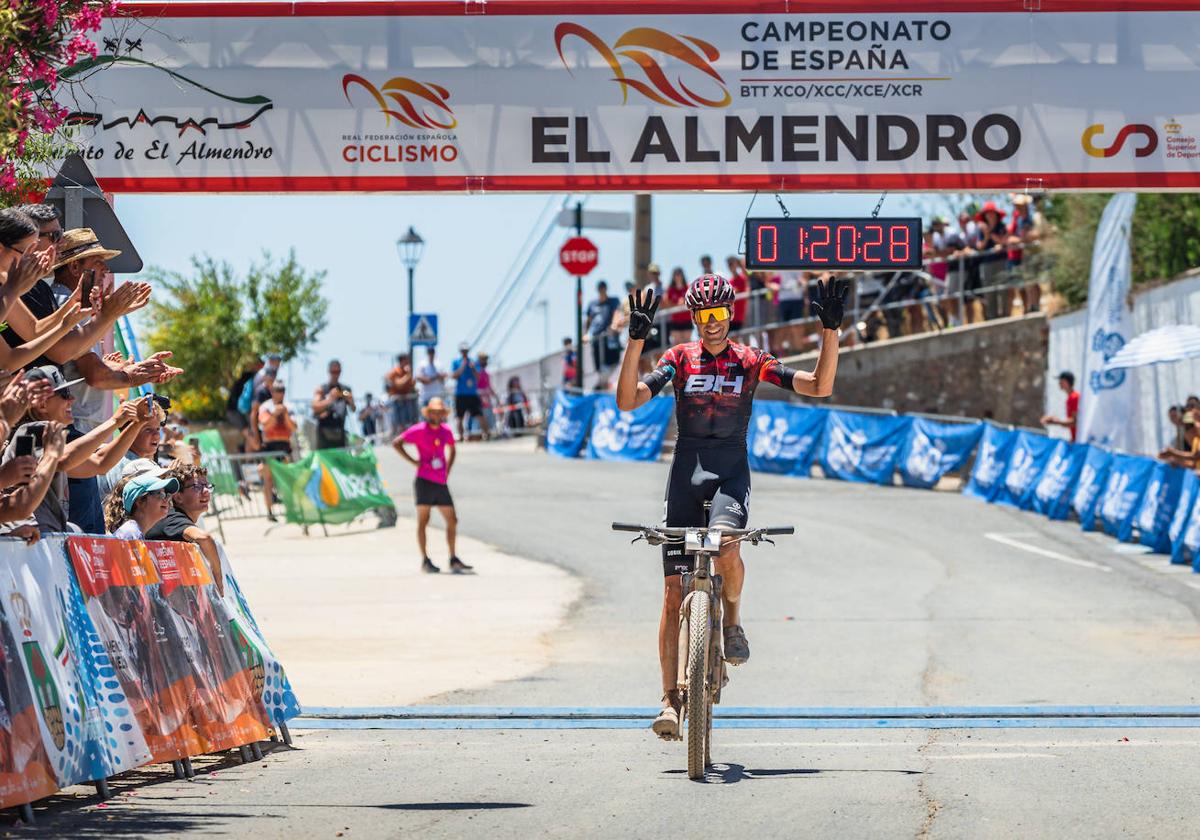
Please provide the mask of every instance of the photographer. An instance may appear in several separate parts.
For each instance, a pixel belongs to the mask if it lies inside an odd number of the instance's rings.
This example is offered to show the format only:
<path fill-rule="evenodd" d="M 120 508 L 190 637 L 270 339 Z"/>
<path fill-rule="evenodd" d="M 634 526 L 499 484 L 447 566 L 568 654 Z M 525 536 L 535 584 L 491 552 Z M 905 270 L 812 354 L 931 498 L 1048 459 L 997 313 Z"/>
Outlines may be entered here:
<path fill-rule="evenodd" d="M 335 359 L 330 361 L 328 368 L 329 381 L 318 387 L 314 393 L 312 404 L 312 412 L 317 421 L 315 449 L 345 448 L 347 444 L 345 425 L 348 412 L 355 411 L 356 407 L 351 388 L 340 381 L 342 369 L 339 361 Z"/>

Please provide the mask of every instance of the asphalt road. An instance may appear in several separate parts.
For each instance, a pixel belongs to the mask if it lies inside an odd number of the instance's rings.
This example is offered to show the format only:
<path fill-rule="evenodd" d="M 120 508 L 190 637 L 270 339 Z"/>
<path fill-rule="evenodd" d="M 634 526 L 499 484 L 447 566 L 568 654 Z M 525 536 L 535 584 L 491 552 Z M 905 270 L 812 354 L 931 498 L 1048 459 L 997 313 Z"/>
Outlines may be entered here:
<path fill-rule="evenodd" d="M 1200 808 L 1193 790 L 1200 719 L 1174 728 L 1143 728 L 1090 717 L 1076 725 L 1001 729 L 982 719 L 969 728 L 808 728 L 803 724 L 717 729 L 708 784 L 688 782 L 682 744 L 663 744 L 641 729 L 297 730 L 296 750 L 274 752 L 266 765 L 228 766 L 189 783 L 161 782 L 120 798 L 103 814 L 63 802 L 52 815 L 56 829 L 81 837 L 105 820 L 106 836 L 252 833 L 265 837 L 665 837 L 677 832 L 772 837 L 1195 837 Z M 1165 558 L 1141 556 L 1078 528 L 952 494 L 755 475 L 750 519 L 757 524 L 796 524 L 798 536 L 748 550 L 743 618 L 753 651 L 750 663 L 734 671 L 723 702 L 746 707 L 1200 706 L 1200 576 L 1168 568 Z M 653 706 L 660 694 L 655 642 L 661 585 L 659 553 L 608 530 L 611 520 L 658 520 L 667 465 L 565 462 L 506 445 L 464 447 L 451 481 L 464 532 L 511 553 L 560 565 L 582 578 L 585 593 L 552 645 L 552 665 L 529 678 L 434 698 L 433 704 L 541 707 Z M 384 453 L 381 468 L 404 504 L 410 473 L 398 459 Z M 436 654 L 437 639 L 406 639 Z"/>

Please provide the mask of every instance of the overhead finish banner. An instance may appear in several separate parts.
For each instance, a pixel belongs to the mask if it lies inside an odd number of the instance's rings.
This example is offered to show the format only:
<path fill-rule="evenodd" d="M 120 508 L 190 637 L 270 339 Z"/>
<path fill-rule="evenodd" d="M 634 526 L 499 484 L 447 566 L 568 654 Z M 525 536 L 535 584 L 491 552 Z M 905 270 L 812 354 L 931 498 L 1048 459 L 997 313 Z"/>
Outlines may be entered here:
<path fill-rule="evenodd" d="M 1193 189 L 1200 185 L 1199 0 L 1151 0 L 1141 3 L 1065 0 L 992 0 L 960 5 L 936 0 L 796 3 L 701 0 L 691 3 L 596 1 L 561 4 L 492 0 L 484 2 L 204 3 L 130 3 L 96 35 L 101 54 L 59 74 L 83 84 L 64 87 L 62 96 L 102 186 L 114 192 L 226 191 L 811 190 Z"/>

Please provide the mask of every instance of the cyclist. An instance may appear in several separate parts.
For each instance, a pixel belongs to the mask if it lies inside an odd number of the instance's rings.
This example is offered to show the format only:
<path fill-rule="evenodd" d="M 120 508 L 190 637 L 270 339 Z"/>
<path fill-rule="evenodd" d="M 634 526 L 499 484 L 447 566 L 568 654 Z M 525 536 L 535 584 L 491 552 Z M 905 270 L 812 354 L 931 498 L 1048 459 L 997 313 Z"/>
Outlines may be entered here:
<path fill-rule="evenodd" d="M 632 410 L 652 399 L 669 383 L 673 385 L 678 434 L 665 495 L 665 525 L 679 527 L 696 526 L 746 528 L 751 481 L 747 456 L 747 433 L 754 391 L 761 381 L 811 397 L 830 397 L 837 368 L 838 336 L 849 282 L 832 278 L 819 281 L 811 307 L 822 323 L 821 349 L 814 372 L 792 370 L 761 349 L 728 341 L 735 291 L 729 281 L 717 274 L 705 274 L 691 284 L 684 299 L 700 339 L 676 345 L 665 352 L 652 372 L 639 378 L 637 364 L 660 302 L 650 289 L 630 295 L 629 340 L 619 374 L 616 398 L 620 410 Z M 683 595 L 682 574 L 690 569 L 680 545 L 664 546 L 664 599 L 659 632 L 659 654 L 664 692 L 662 709 L 651 728 L 663 739 L 678 738 L 681 700 L 677 688 L 677 623 Z M 724 651 L 730 665 L 744 664 L 749 658 L 749 645 L 740 623 L 739 602 L 745 574 L 738 543 L 727 541 L 714 566 L 723 579 Z M 713 503 L 705 522 L 704 502 Z"/>

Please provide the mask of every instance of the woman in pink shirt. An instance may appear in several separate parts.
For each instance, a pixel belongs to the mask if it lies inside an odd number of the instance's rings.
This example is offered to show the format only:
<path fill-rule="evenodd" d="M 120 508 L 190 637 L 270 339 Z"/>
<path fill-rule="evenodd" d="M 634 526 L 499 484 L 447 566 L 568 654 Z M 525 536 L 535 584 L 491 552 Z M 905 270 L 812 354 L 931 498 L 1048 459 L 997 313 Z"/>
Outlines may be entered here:
<path fill-rule="evenodd" d="M 456 455 L 454 435 L 445 422 L 449 415 L 449 410 L 441 397 L 433 397 L 422 410 L 425 421 L 411 426 L 393 440 L 393 446 L 398 453 L 418 469 L 414 484 L 414 496 L 417 513 L 417 540 L 422 559 L 422 572 L 437 573 L 441 571 L 427 555 L 426 530 L 433 507 L 437 507 L 445 522 L 447 542 L 450 556 L 450 570 L 457 574 L 468 573 L 474 568 L 460 561 L 455 552 L 457 518 L 453 500 L 448 487 L 448 476 Z M 417 449 L 417 457 L 413 457 L 405 447 L 407 442 Z"/>

